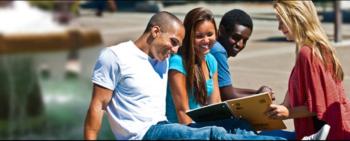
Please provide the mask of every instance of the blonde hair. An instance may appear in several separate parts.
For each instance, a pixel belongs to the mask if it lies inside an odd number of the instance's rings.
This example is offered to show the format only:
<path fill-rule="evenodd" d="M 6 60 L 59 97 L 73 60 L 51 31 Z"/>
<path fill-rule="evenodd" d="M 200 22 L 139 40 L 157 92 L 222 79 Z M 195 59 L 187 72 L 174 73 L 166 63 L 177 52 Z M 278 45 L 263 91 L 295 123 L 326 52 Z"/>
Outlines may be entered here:
<path fill-rule="evenodd" d="M 300 48 L 305 45 L 311 47 L 313 54 L 319 57 L 322 61 L 327 70 L 329 65 L 331 65 L 333 76 L 336 80 L 342 81 L 344 77 L 343 70 L 339 60 L 336 56 L 336 51 L 331 45 L 318 17 L 316 8 L 311 0 L 293 1 L 295 0 L 275 0 L 274 5 L 275 12 L 279 15 L 282 21 L 287 27 L 293 36 L 296 43 L 296 52 L 298 55 Z"/>

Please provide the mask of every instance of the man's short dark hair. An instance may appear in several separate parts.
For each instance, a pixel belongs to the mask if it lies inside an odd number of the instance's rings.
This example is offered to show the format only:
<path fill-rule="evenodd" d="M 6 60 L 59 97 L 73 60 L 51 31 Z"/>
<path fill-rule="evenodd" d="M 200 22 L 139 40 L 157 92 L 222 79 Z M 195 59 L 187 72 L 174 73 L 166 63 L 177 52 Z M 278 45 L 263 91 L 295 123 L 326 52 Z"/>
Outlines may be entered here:
<path fill-rule="evenodd" d="M 171 29 L 174 22 L 178 24 L 182 24 L 182 21 L 179 19 L 174 15 L 166 11 L 162 11 L 153 15 L 149 21 L 146 28 L 144 32 L 146 32 L 145 33 L 150 31 L 152 27 L 157 25 L 158 26 L 162 27 L 162 30 L 168 30 L 170 27 Z"/>
<path fill-rule="evenodd" d="M 224 28 L 229 28 L 230 30 L 232 26 L 233 28 L 235 24 L 243 25 L 253 30 L 253 23 L 251 17 L 245 12 L 239 9 L 233 9 L 224 14 L 224 15 L 221 20 L 220 25 L 220 26 L 224 26 Z"/>

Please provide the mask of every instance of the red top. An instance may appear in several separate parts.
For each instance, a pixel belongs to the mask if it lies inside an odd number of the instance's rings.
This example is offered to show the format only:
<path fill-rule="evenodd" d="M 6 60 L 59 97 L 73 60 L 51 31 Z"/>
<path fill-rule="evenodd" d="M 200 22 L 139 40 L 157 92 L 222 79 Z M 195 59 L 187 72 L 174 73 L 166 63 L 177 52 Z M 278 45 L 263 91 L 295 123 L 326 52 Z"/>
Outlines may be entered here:
<path fill-rule="evenodd" d="M 317 114 L 317 118 L 328 123 L 331 127 L 328 135 L 328 139 L 350 139 L 350 101 L 345 95 L 345 94 L 342 82 L 337 81 L 333 79 L 331 65 L 329 65 L 327 71 L 319 58 L 312 55 L 311 47 L 304 46 L 300 50 L 296 63 L 291 73 L 289 81 L 288 92 L 291 108 L 304 105 L 308 107 L 308 110 Z M 308 117 L 304 118 L 298 118 L 294 119 L 295 131 L 298 140 L 305 136 L 315 133 L 313 119 L 312 117 Z"/>

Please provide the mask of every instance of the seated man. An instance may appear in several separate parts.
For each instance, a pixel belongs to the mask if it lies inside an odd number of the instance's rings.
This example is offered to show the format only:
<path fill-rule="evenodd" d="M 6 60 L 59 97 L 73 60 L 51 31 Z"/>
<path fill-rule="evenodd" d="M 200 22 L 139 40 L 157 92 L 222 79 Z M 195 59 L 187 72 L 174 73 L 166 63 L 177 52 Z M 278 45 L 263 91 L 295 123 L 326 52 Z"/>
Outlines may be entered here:
<path fill-rule="evenodd" d="M 222 101 L 229 100 L 227 99 L 237 98 L 249 95 L 263 92 L 268 91 L 273 91 L 269 87 L 265 86 L 261 86 L 258 90 L 246 89 L 233 87 L 230 73 L 229 69 L 228 58 L 231 57 L 235 57 L 238 53 L 244 49 L 247 41 L 251 35 L 253 28 L 253 23 L 251 18 L 248 14 L 243 11 L 238 9 L 234 9 L 224 14 L 219 25 L 218 35 L 218 39 L 211 50 L 210 53 L 214 56 L 218 63 L 218 75 L 219 87 L 221 95 Z"/>
<path fill-rule="evenodd" d="M 144 33 L 135 41 L 130 41 L 118 44 L 118 45 L 106 48 L 100 55 L 95 66 L 92 79 L 93 84 L 93 93 L 90 105 L 87 114 L 84 129 L 84 138 L 89 140 L 91 139 L 96 140 L 104 114 L 104 110 L 106 110 L 111 127 L 116 139 L 127 140 L 137 140 L 144 139 L 148 140 L 171 139 L 186 139 L 241 140 L 246 139 L 255 140 L 259 139 L 264 140 L 280 140 L 284 138 L 265 136 L 258 136 L 254 134 L 229 134 L 223 127 L 210 126 L 199 128 L 194 128 L 176 123 L 169 123 L 166 118 L 165 111 L 166 94 L 168 70 L 168 58 L 171 53 L 175 53 L 182 44 L 185 32 L 181 20 L 167 12 L 158 12 L 150 20 Z"/>

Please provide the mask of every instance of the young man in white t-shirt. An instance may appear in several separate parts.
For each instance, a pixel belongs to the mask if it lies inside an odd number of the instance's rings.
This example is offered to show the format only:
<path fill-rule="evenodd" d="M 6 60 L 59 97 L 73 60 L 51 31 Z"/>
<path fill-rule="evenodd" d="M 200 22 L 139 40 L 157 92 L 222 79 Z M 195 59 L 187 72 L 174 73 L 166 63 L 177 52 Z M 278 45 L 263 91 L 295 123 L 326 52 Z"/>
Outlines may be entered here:
<path fill-rule="evenodd" d="M 85 139 L 95 139 L 103 116 L 103 110 L 107 111 L 108 118 L 113 132 L 117 139 L 141 139 L 147 131 L 147 129 L 161 121 L 166 121 L 165 112 L 165 102 L 167 78 L 167 71 L 168 63 L 167 58 L 181 46 L 184 35 L 184 28 L 181 21 L 174 16 L 166 12 L 162 12 L 156 14 L 148 24 L 145 32 L 135 41 L 129 41 L 104 49 L 97 60 L 93 74 L 92 82 L 94 83 L 93 90 L 93 96 L 86 120 L 85 129 Z"/>
<path fill-rule="evenodd" d="M 152 16 L 148 24 L 144 33 L 135 41 L 129 41 L 104 49 L 98 59 L 94 69 L 92 80 L 94 84 L 93 89 L 93 95 L 85 121 L 84 136 L 85 139 L 97 139 L 105 109 L 107 113 L 109 122 L 116 139 L 127 140 L 137 140 L 144 139 L 148 140 L 171 139 L 212 139 L 217 140 L 221 139 L 225 140 L 260 139 L 268 140 L 281 139 L 267 136 L 257 136 L 254 134 L 230 134 L 222 127 L 211 126 L 200 128 L 194 128 L 176 123 L 171 123 L 167 121 L 165 114 L 165 109 L 168 68 L 168 58 L 171 53 L 175 53 L 182 44 L 185 32 L 181 20 L 167 12 L 159 12 Z"/>

